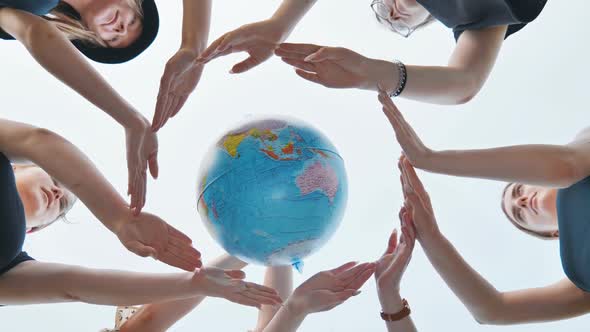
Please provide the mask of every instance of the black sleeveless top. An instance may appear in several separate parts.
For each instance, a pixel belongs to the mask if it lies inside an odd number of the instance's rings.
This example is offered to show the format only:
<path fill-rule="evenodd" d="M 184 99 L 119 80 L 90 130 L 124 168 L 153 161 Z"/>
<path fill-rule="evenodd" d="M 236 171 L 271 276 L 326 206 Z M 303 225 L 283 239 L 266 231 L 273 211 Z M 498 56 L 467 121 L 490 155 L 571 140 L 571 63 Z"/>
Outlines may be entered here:
<path fill-rule="evenodd" d="M 560 249 L 560 253 L 563 270 L 568 278 L 579 288 L 590 293 L 590 177 L 588 177 L 567 188 L 558 190 L 557 197 L 557 209 Z"/>
<path fill-rule="evenodd" d="M 0 7 L 7 7 L 21 10 L 26 11 L 39 16 L 44 15 L 48 13 L 59 4 L 59 0 L 0 0 Z M 13 37 L 1 29 L 0 30 L 0 39 L 14 39 Z"/>
<path fill-rule="evenodd" d="M 508 25 L 506 37 L 520 30 L 528 23 L 532 22 L 541 12 L 546 4 L 547 0 L 418 0 L 416 1 L 428 10 L 432 16 L 454 31 L 455 39 L 458 39 L 462 32 L 466 30 L 474 30 L 497 26 Z"/>
<path fill-rule="evenodd" d="M 0 153 L 0 275 L 1 275 L 24 261 L 34 260 L 21 250 L 24 242 L 26 231 L 26 222 L 24 208 L 17 190 L 14 173 L 11 164 L 4 154 Z"/>

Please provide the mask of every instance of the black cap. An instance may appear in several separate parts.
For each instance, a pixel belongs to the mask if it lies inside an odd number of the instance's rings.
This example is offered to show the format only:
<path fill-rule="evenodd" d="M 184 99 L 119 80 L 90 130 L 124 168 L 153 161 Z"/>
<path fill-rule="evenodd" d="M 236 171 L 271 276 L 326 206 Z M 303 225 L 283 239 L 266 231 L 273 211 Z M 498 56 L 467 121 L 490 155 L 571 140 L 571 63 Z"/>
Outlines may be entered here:
<path fill-rule="evenodd" d="M 99 63 L 114 64 L 123 63 L 135 58 L 150 46 L 157 36 L 159 27 L 159 17 L 157 7 L 154 0 L 143 0 L 142 6 L 143 16 L 143 27 L 141 35 L 131 44 L 124 48 L 110 48 L 93 45 L 80 40 L 76 40 L 72 41 L 75 47 L 88 58 Z"/>

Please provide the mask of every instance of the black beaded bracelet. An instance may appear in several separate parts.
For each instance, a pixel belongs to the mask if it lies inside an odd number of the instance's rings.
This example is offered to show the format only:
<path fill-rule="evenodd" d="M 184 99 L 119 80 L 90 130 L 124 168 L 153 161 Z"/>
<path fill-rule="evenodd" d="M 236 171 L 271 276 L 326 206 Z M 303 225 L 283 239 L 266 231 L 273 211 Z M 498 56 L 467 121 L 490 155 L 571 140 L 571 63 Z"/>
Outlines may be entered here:
<path fill-rule="evenodd" d="M 395 59 L 394 63 L 397 67 L 399 72 L 399 80 L 397 89 L 392 92 L 389 96 L 392 98 L 399 96 L 403 91 L 406 85 L 407 81 L 407 71 L 405 65 L 400 61 Z"/>

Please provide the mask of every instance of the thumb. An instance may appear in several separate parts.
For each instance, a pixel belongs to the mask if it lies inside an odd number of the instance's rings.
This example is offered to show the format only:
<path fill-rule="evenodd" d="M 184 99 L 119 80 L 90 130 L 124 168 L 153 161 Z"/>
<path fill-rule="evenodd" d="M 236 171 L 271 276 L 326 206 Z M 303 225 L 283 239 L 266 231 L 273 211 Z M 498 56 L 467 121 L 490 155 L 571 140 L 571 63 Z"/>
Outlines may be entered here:
<path fill-rule="evenodd" d="M 336 49 L 334 48 L 326 47 L 322 47 L 317 51 L 307 56 L 304 60 L 306 62 L 320 62 L 326 60 L 335 60 L 336 58 Z"/>
<path fill-rule="evenodd" d="M 157 157 L 158 151 L 155 151 L 149 156 L 148 163 L 150 173 L 154 179 L 158 179 L 159 169 L 158 161 Z"/>

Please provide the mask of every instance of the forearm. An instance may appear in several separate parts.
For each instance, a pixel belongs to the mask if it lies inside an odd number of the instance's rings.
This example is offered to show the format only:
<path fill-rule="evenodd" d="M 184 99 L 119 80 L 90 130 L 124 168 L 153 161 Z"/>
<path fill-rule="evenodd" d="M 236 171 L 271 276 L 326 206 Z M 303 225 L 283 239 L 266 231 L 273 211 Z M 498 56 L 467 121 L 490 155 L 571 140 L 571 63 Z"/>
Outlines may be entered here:
<path fill-rule="evenodd" d="M 201 53 L 207 46 L 209 31 L 210 27 L 212 2 L 211 0 L 183 0 L 183 12 L 182 35 L 182 39 L 181 48 L 192 50 L 197 55 Z"/>
<path fill-rule="evenodd" d="M 281 307 L 269 324 L 264 328 L 263 332 L 295 332 L 299 327 L 305 319 L 306 315 L 302 310 L 298 309 L 287 300 L 285 304 Z"/>
<path fill-rule="evenodd" d="M 555 187 L 566 187 L 578 181 L 586 175 L 579 171 L 578 153 L 575 149 L 568 146 L 546 145 L 519 145 L 499 148 L 472 150 L 452 150 L 432 152 L 430 156 L 416 167 L 432 172 L 458 176 L 481 178 L 511 182 L 519 182 L 537 185 Z"/>
<path fill-rule="evenodd" d="M 406 98 L 428 103 L 449 105 L 460 104 L 466 102 L 479 91 L 484 82 L 476 77 L 470 69 L 465 69 L 447 66 L 418 66 L 406 64 L 407 79 L 405 87 L 400 97 Z M 398 89 L 400 77 L 398 66 L 392 62 L 381 60 L 370 59 L 368 63 L 367 68 L 368 83 L 365 89 L 376 90 L 381 89 L 389 93 L 393 92 Z"/>
<path fill-rule="evenodd" d="M 132 126 L 138 122 L 138 114 L 100 75 L 80 54 L 66 37 L 51 23 L 41 18 L 26 12 L 4 8 L 0 17 L 0 26 L 22 43 L 39 64 L 56 77 L 106 113 L 123 126 Z"/>
<path fill-rule="evenodd" d="M 397 313 L 403 309 L 402 299 L 398 292 L 394 290 L 379 290 L 378 293 L 381 306 L 383 313 Z M 416 332 L 417 330 L 410 316 L 408 316 L 398 321 L 389 321 L 385 322 L 388 332 Z"/>
<path fill-rule="evenodd" d="M 275 289 L 282 299 L 287 299 L 293 291 L 293 268 L 290 266 L 279 266 L 277 267 L 268 267 L 265 274 L 264 285 L 271 288 Z M 263 305 L 258 315 L 257 331 L 262 331 L 269 323 L 280 309 L 280 306 Z"/>
<path fill-rule="evenodd" d="M 11 305 L 66 302 L 81 302 L 104 305 L 132 305 L 183 298 L 196 294 L 191 287 L 191 273 L 159 274 L 150 274 L 108 270 L 91 269 L 80 267 L 31 261 L 22 263 L 5 274 L 0 278 L 0 303 Z"/>
<path fill-rule="evenodd" d="M 502 294 L 498 291 L 465 261 L 451 243 L 441 234 L 433 234 L 421 239 L 421 244 L 430 262 L 447 285 L 471 313 L 478 322 L 487 321 L 489 317 L 493 316 L 502 309 Z"/>
<path fill-rule="evenodd" d="M 317 0 L 283 0 L 281 5 L 273 15 L 271 19 L 277 23 L 283 37 L 280 39 L 284 40 L 288 37 L 295 27 L 306 13 L 313 7 Z"/>
<path fill-rule="evenodd" d="M 190 312 L 206 298 L 205 296 L 198 296 L 181 300 L 165 302 L 153 303 L 145 305 L 129 324 L 125 331 L 166 331 L 184 316 Z M 210 262 L 207 266 L 230 270 L 238 269 L 242 269 L 248 264 L 232 256 L 227 255 L 223 255 Z"/>

